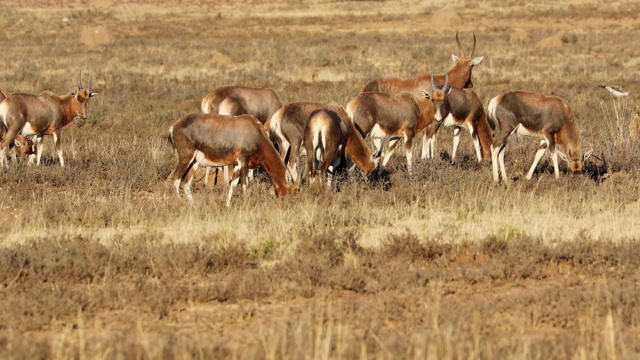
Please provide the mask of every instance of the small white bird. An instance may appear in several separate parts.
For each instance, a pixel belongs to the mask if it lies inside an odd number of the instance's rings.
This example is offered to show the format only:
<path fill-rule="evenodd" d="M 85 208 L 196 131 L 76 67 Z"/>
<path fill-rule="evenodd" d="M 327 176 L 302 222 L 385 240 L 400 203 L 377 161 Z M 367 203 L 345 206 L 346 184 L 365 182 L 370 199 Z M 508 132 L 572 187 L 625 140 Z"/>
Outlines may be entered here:
<path fill-rule="evenodd" d="M 628 91 L 624 92 L 622 91 L 621 87 L 605 85 L 597 85 L 600 87 L 605 89 L 609 91 L 613 96 L 618 97 L 628 96 L 629 94 L 629 92 Z"/>

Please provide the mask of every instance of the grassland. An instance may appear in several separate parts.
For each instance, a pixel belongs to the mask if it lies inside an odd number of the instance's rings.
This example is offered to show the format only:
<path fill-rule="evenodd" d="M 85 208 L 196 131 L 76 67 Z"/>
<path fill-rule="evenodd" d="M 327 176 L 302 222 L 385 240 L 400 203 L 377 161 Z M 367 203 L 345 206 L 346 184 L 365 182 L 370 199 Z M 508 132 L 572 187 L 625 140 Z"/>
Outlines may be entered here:
<path fill-rule="evenodd" d="M 93 74 L 93 91 L 101 93 L 89 103 L 88 120 L 76 120 L 62 130 L 62 145 L 67 167 L 60 168 L 50 138 L 45 140 L 44 164 L 38 167 L 16 163 L 0 176 L 0 358 L 427 358 L 513 358 L 630 359 L 640 357 L 640 228 L 639 133 L 635 121 L 640 63 L 638 3 L 631 1 L 518 2 L 514 1 L 300 1 L 293 4 L 274 1 L 213 2 L 143 1 L 27 1 L 17 5 L 1 1 L 0 36 L 2 64 L 0 87 L 10 92 L 73 91 L 79 71 Z M 252 184 L 225 209 L 225 187 L 195 187 L 193 208 L 164 181 L 178 160 L 165 140 L 169 124 L 184 114 L 196 111 L 203 96 L 216 87 L 233 84 L 273 87 L 285 101 L 349 101 L 368 80 L 382 76 L 410 76 L 433 70 L 440 73 L 451 67 L 451 54 L 459 54 L 454 38 L 457 29 L 464 46 L 470 46 L 472 32 L 478 39 L 475 55 L 486 57 L 473 71 L 474 87 L 484 102 L 503 91 L 522 88 L 568 98 L 581 129 L 582 150 L 595 149 L 584 176 L 570 176 L 565 169 L 557 181 L 545 156 L 531 182 L 524 179 L 538 142 L 530 138 L 510 138 L 506 158 L 511 186 L 493 185 L 490 163 L 477 164 L 469 138 L 463 133 L 458 164 L 450 165 L 451 130 L 439 131 L 437 160 L 416 162 L 413 175 L 407 175 L 402 155 L 392 158 L 390 188 L 370 188 L 358 172 L 342 180 L 339 191 L 309 185 L 282 201 L 275 198 L 266 179 Z M 629 98 L 613 99 L 599 84 L 620 85 L 631 92 Z"/>

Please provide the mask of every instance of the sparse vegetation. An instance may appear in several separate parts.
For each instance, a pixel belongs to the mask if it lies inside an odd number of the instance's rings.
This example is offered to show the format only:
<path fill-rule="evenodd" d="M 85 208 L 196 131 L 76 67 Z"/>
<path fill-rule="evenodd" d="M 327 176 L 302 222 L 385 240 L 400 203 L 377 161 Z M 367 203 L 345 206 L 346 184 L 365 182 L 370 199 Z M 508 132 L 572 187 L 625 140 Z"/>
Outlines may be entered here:
<path fill-rule="evenodd" d="M 50 137 L 46 139 L 42 167 L 13 163 L 0 177 L 0 358 L 397 358 L 436 359 L 551 358 L 630 359 L 640 356 L 639 262 L 640 160 L 636 100 L 640 52 L 635 41 L 639 3 L 618 1 L 594 4 L 546 2 L 535 5 L 489 0 L 473 6 L 448 1 L 458 26 L 429 20 L 444 5 L 439 2 L 384 1 L 367 4 L 361 1 L 317 2 L 242 1 L 253 9 L 242 12 L 238 2 L 117 1 L 62 1 L 29 0 L 3 12 L 0 25 L 4 71 L 0 72 L 0 87 L 11 93 L 72 92 L 78 71 L 93 73 L 93 90 L 101 94 L 90 101 L 87 121 L 77 119 L 61 131 L 66 168 L 60 168 Z M 168 126 L 180 116 L 197 111 L 201 98 L 215 87 L 236 84 L 273 87 L 285 101 L 335 101 L 346 104 L 369 79 L 382 76 L 409 76 L 434 69 L 441 73 L 450 67 L 457 29 L 464 45 L 474 31 L 478 39 L 476 53 L 487 58 L 473 70 L 474 87 L 484 103 L 504 90 L 524 89 L 562 96 L 571 103 L 579 125 L 583 150 L 593 149 L 598 158 L 586 164 L 586 175 L 553 177 L 551 161 L 545 156 L 531 181 L 523 180 L 539 141 L 529 138 L 511 138 L 506 162 L 512 176 L 510 186 L 493 185 L 489 162 L 478 164 L 468 134 L 462 134 L 456 165 L 449 164 L 452 131 L 440 129 L 436 160 L 417 162 L 408 176 L 403 155 L 396 154 L 389 164 L 391 186 L 370 188 L 359 172 L 343 178 L 336 191 L 303 183 L 300 191 L 282 200 L 276 199 L 266 178 L 260 177 L 226 209 L 224 186 L 205 188 L 199 177 L 194 185 L 195 208 L 164 182 L 178 160 L 166 141 Z M 630 97 L 616 100 L 596 84 L 622 85 Z"/>

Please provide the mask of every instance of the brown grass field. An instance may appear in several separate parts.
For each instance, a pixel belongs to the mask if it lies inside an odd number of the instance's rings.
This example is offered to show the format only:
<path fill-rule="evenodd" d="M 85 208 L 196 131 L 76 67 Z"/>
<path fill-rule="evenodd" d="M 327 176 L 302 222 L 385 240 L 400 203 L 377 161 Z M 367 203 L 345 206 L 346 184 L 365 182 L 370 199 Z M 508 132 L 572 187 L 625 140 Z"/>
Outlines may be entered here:
<path fill-rule="evenodd" d="M 86 120 L 77 119 L 61 131 L 66 167 L 61 168 L 48 136 L 41 167 L 12 162 L 0 175 L 0 358 L 8 359 L 283 359 L 635 359 L 640 357 L 640 159 L 637 108 L 640 74 L 640 2 L 626 0 L 572 1 L 326 1 L 30 0 L 18 2 L 0 0 L 1 87 L 10 93 L 72 92 L 79 71 L 93 74 L 93 92 Z M 407 175 L 404 157 L 397 153 L 389 163 L 390 187 L 370 187 L 358 171 L 343 177 L 336 191 L 303 181 L 298 193 L 277 200 L 266 177 L 250 184 L 244 194 L 238 190 L 230 208 L 225 208 L 226 186 L 203 187 L 201 172 L 193 189 L 196 206 L 192 207 L 164 181 L 178 161 L 166 138 L 170 124 L 187 113 L 199 111 L 200 100 L 215 87 L 236 84 L 273 87 L 285 103 L 296 101 L 348 102 L 368 80 L 383 76 L 411 76 L 431 71 L 443 73 L 451 67 L 457 29 L 464 46 L 470 46 L 473 32 L 478 38 L 474 56 L 486 56 L 473 72 L 474 87 L 485 104 L 502 91 L 521 89 L 562 96 L 570 102 L 579 124 L 583 151 L 595 150 L 583 175 L 571 176 L 563 162 L 560 179 L 554 179 L 550 157 L 544 156 L 532 180 L 523 179 L 540 140 L 523 137 L 511 137 L 506 155 L 510 186 L 493 184 L 490 162 L 478 164 L 467 132 L 462 135 L 457 164 L 450 164 L 452 130 L 440 129 L 436 160 L 419 161 L 420 141 L 414 141 L 414 174 Z M 621 85 L 631 95 L 617 99 L 596 85 Z"/>

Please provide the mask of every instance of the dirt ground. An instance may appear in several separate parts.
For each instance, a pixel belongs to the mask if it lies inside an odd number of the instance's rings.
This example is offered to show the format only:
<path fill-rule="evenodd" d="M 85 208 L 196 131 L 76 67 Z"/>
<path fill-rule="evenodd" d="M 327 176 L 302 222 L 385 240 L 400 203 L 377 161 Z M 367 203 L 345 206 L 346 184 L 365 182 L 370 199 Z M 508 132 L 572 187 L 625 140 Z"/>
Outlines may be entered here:
<path fill-rule="evenodd" d="M 576 197 L 595 202 L 593 193 L 611 191 L 602 211 L 588 209 L 590 225 L 580 221 L 587 217 L 561 218 L 550 205 L 548 220 L 531 220 L 532 232 L 519 232 L 521 224 L 502 225 L 488 214 L 473 214 L 473 199 L 462 208 L 452 205 L 433 211 L 428 218 L 382 221 L 350 232 L 348 221 L 326 217 L 344 227 L 301 225 L 290 233 L 246 235 L 254 228 L 236 224 L 233 230 L 206 232 L 191 243 L 182 243 L 140 221 L 142 230 L 123 239 L 118 228 L 105 225 L 121 211 L 104 205 L 120 199 L 89 191 L 97 217 L 69 212 L 68 221 L 104 221 L 82 233 L 60 221 L 53 229 L 6 233 L 12 242 L 0 247 L 0 358 L 431 358 L 529 358 L 632 359 L 640 356 L 640 262 L 637 170 L 619 165 L 620 171 L 602 186 L 573 178 L 548 187 L 548 177 L 531 186 L 516 184 L 511 194 L 540 193 L 540 203 L 566 196 L 571 206 L 583 206 Z M 633 2 L 576 0 L 565 2 L 544 1 L 528 4 L 512 1 L 297 1 L 209 1 L 27 0 L 19 3 L 0 1 L 6 12 L 45 20 L 32 26 L 47 34 L 75 19 L 92 13 L 102 20 L 97 24 L 85 20 L 77 37 L 91 58 L 100 56 L 105 68 L 115 67 L 137 49 L 156 63 L 123 64 L 133 80 L 111 88 L 111 95 L 127 92 L 154 99 L 142 108 L 156 118 L 170 118 L 179 111 L 162 107 L 176 92 L 183 96 L 194 67 L 219 67 L 219 73 L 243 74 L 271 68 L 292 89 L 327 94 L 335 83 L 358 87 L 367 68 L 354 71 L 311 63 L 281 70 L 277 53 L 254 68 L 221 46 L 207 54 L 208 66 L 192 65 L 191 69 L 177 69 L 150 48 L 120 50 L 119 39 L 144 38 L 150 34 L 172 39 L 156 22 L 164 18 L 169 29 L 182 29 L 178 39 L 198 37 L 198 29 L 188 25 L 212 17 L 216 33 L 308 37 L 308 44 L 322 44 L 327 34 L 354 37 L 383 34 L 410 36 L 431 33 L 451 40 L 455 30 L 465 34 L 490 34 L 508 49 L 527 47 L 527 55 L 538 60 L 568 46 L 591 49 L 575 62 L 609 58 L 611 53 L 624 52 L 623 67 L 629 70 L 640 57 L 626 51 L 636 44 L 620 35 L 620 42 L 599 42 L 599 29 L 608 34 L 633 34 L 640 29 L 640 18 L 623 10 Z M 526 66 L 504 77 L 492 53 L 492 43 L 481 44 L 485 59 L 476 84 L 490 84 L 492 92 L 512 83 L 553 84 L 559 74 L 531 75 Z M 167 213 L 157 228 L 169 227 L 174 218 L 193 214 L 179 204 L 161 208 L 175 199 L 153 188 L 144 203 L 137 194 L 128 204 L 140 213 Z M 411 195 L 370 195 L 374 201 L 358 193 L 352 197 L 392 211 L 403 202 L 416 206 Z M 10 192 L 0 203 L 0 221 L 10 222 L 40 208 L 19 209 L 9 206 Z M 73 175 L 35 174 L 31 189 L 56 185 L 47 175 L 64 183 Z M 32 30 L 3 22 L 2 40 L 22 39 Z M 449 177 L 454 180 L 489 169 L 466 162 Z M 128 106 L 129 98 L 122 97 L 100 112 L 105 118 Z M 309 201 L 344 207 L 337 198 L 318 191 L 323 199 Z M 438 241 L 453 227 L 462 237 L 456 241 Z M 378 42 L 360 53 L 375 63 Z M 244 206 L 247 219 L 270 208 Z M 59 194 L 71 198 L 84 191 L 60 187 Z M 153 94 L 147 89 L 165 81 L 174 83 Z M 421 164 L 418 173 L 450 166 Z M 26 181 L 6 175 L 5 187 Z M 105 171 L 88 179 L 107 178 L 111 187 L 111 172 Z M 166 161 L 157 172 L 165 175 L 174 162 Z M 484 216 L 500 225 L 478 226 Z M 485 187 L 472 179 L 465 190 Z M 425 70 L 425 63 L 411 64 L 416 72 Z M 576 43 L 579 36 L 595 40 L 587 44 Z M 48 164 L 42 171 L 57 172 L 57 165 Z M 56 73 L 48 65 L 42 67 L 41 74 Z M 203 219 L 194 214 L 184 227 Z M 396 188 L 415 186 L 408 181 L 397 183 Z M 96 87 L 107 87 L 106 80 L 96 79 Z M 591 233 L 570 225 L 594 227 Z M 627 83 L 628 90 L 640 90 L 636 83 Z M 226 238 L 248 240 L 233 245 Z M 526 204 L 518 208 L 525 216 L 529 210 Z M 588 104 L 584 92 L 575 97 Z M 563 59 L 553 57 L 548 68 Z M 130 153 L 112 155 L 127 159 Z M 21 199 L 37 198 L 29 193 Z"/>

